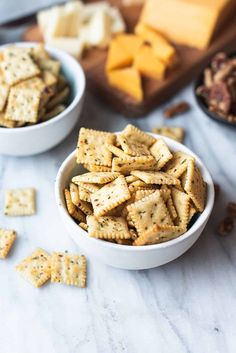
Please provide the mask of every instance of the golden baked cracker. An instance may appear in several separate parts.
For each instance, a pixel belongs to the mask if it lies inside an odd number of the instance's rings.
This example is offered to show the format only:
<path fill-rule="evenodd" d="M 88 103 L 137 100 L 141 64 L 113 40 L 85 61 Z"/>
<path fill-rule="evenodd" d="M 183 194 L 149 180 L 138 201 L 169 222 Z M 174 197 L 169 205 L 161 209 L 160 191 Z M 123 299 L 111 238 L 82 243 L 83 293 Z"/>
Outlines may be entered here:
<path fill-rule="evenodd" d="M 177 225 L 180 225 L 186 227 L 188 222 L 189 216 L 190 201 L 190 197 L 185 193 L 173 187 L 171 191 L 173 202 L 175 208 L 178 216 Z"/>
<path fill-rule="evenodd" d="M 130 137 L 132 136 L 127 137 L 124 135 L 121 134 L 117 136 L 117 140 L 118 140 L 122 148 L 125 153 L 131 156 L 137 157 L 140 156 L 149 156 L 150 154 L 150 152 L 148 148 L 145 144 L 141 142 L 137 139 Z"/>
<path fill-rule="evenodd" d="M 46 71 L 44 70 L 51 72 L 54 76 L 58 77 L 61 67 L 61 63 L 58 61 L 57 60 L 41 58 L 42 59 L 37 60 L 37 63 L 39 67 L 42 71 Z"/>
<path fill-rule="evenodd" d="M 81 200 L 78 186 L 73 183 L 70 183 L 70 192 L 71 200 L 75 206 L 77 206 L 84 214 L 89 215 L 93 213 L 92 207 L 91 204 L 83 200 Z"/>
<path fill-rule="evenodd" d="M 188 164 L 188 163 L 190 160 L 194 161 L 194 158 L 191 156 L 185 153 L 179 151 L 174 153 L 173 152 L 173 157 L 165 166 L 163 170 L 167 173 L 177 178 L 178 178 L 186 171 Z"/>
<path fill-rule="evenodd" d="M 59 105 L 65 103 L 65 102 L 69 95 L 70 91 L 69 87 L 65 87 L 61 92 L 57 92 L 49 101 L 47 104 L 47 110 L 49 111 Z"/>
<path fill-rule="evenodd" d="M 196 208 L 201 212 L 203 212 L 205 206 L 206 192 L 206 185 L 199 170 L 195 164 L 194 161 L 190 160 L 188 164 L 186 178 L 186 180 L 184 184 L 184 189 L 188 194 L 192 200 Z"/>
<path fill-rule="evenodd" d="M 129 184 L 135 181 L 139 180 L 136 176 L 130 175 L 129 175 L 125 177 L 127 184 Z"/>
<path fill-rule="evenodd" d="M 148 230 L 142 234 L 134 241 L 133 245 L 138 246 L 148 245 L 155 244 L 165 241 L 173 239 L 179 236 L 185 232 L 186 230 L 185 228 L 177 226 L 165 225 L 161 225 L 155 224 L 157 225 L 154 225 Z"/>
<path fill-rule="evenodd" d="M 35 189 L 31 188 L 27 188 L 23 189 L 16 189 L 6 190 L 5 197 L 5 201 L 4 214 L 8 216 L 24 216 L 31 215 L 35 214 Z"/>
<path fill-rule="evenodd" d="M 113 145 L 109 144 L 106 145 L 106 146 L 109 151 L 116 156 L 124 159 L 128 159 L 129 157 L 129 155 L 128 155 L 121 149 Z"/>
<path fill-rule="evenodd" d="M 9 92 L 9 86 L 5 84 L 0 84 L 0 112 L 2 112 L 3 111 L 6 104 Z"/>
<path fill-rule="evenodd" d="M 9 46 L 5 47 L 2 53 L 2 61 L 10 60 L 13 58 L 20 58 L 28 55 L 31 56 L 32 50 L 32 48 L 28 47 L 29 48 L 18 47 L 15 45 L 7 45 Z"/>
<path fill-rule="evenodd" d="M 153 225 L 157 224 L 162 225 L 173 225 L 171 218 L 167 209 L 164 201 L 159 190 L 155 191 L 155 192 L 132 204 L 127 207 L 129 214 L 136 228 L 139 235 L 140 235 L 150 229 Z"/>
<path fill-rule="evenodd" d="M 173 139 L 181 143 L 183 142 L 184 136 L 184 129 L 180 127 L 168 126 L 162 126 L 158 128 L 153 128 L 152 131 L 154 133 L 160 134 L 160 135 L 168 137 Z"/>
<path fill-rule="evenodd" d="M 51 257 L 51 283 L 60 283 L 64 284 L 77 286 L 82 288 L 86 287 L 86 259 L 84 255 L 71 255 L 64 253 L 58 252 L 54 252 Z"/>
<path fill-rule="evenodd" d="M 136 127 L 130 124 L 129 123 L 123 131 L 122 130 L 122 135 L 126 136 L 127 138 L 131 138 L 130 137 L 135 139 L 141 143 L 143 143 L 149 147 L 153 144 L 155 143 L 156 139 L 150 135 L 145 133 Z"/>
<path fill-rule="evenodd" d="M 10 90 L 9 96 L 6 109 L 5 118 L 9 120 L 19 121 L 26 122 L 31 122 L 36 123 L 38 120 L 38 113 L 41 95 L 40 91 L 38 89 L 22 88 L 16 87 L 12 87 Z"/>
<path fill-rule="evenodd" d="M 110 210 L 103 215 L 105 216 L 110 216 L 117 217 L 122 216 L 122 212 L 124 207 L 125 207 L 125 202 L 116 207 L 111 210 Z"/>
<path fill-rule="evenodd" d="M 79 191 L 79 197 L 82 201 L 91 202 L 91 196 L 90 198 L 91 193 L 87 190 L 80 186 L 78 187 Z"/>
<path fill-rule="evenodd" d="M 110 182 L 116 179 L 120 174 L 121 173 L 109 172 L 90 172 L 88 173 L 82 174 L 74 177 L 73 176 L 72 181 L 77 184 L 80 182 L 90 183 L 95 184 L 105 184 Z"/>
<path fill-rule="evenodd" d="M 25 279 L 31 283 L 36 287 L 40 287 L 48 280 L 49 280 L 51 275 L 50 256 L 47 252 L 42 249 L 38 248 L 40 249 L 35 250 L 31 255 L 27 257 L 20 263 L 16 266 L 16 271 L 20 273 L 23 277 Z"/>
<path fill-rule="evenodd" d="M 161 184 L 170 185 L 179 185 L 180 183 L 180 181 L 176 178 L 166 173 L 157 171 L 147 171 L 133 170 L 135 171 L 131 171 L 131 174 L 136 176 L 146 183 L 149 184 L 154 184 L 163 185 Z"/>
<path fill-rule="evenodd" d="M 40 71 L 38 67 L 33 61 L 27 53 L 23 55 L 17 56 L 7 59 L 2 62 L 1 63 L 1 68 L 6 84 L 10 85 L 10 86 L 14 85 L 19 82 L 23 81 L 29 78 L 36 76 L 40 74 Z"/>
<path fill-rule="evenodd" d="M 107 216 L 101 217 L 96 218 L 95 216 L 88 216 L 87 219 L 88 228 L 88 232 L 89 236 L 96 238 L 103 239 L 130 239 L 131 235 L 129 231 L 127 223 L 123 217 L 111 217 Z"/>
<path fill-rule="evenodd" d="M 48 99 L 54 95 L 56 91 L 57 80 L 56 76 L 51 73 L 50 71 L 44 70 L 41 74 L 42 79 L 46 86 L 47 96 L 48 94 Z"/>
<path fill-rule="evenodd" d="M 0 259 L 2 259 L 6 258 L 12 246 L 15 241 L 16 237 L 16 232 L 13 230 L 4 229 L 0 228 Z"/>
<path fill-rule="evenodd" d="M 127 200 L 131 197 L 125 178 L 121 175 L 113 181 L 108 184 L 104 186 L 99 190 L 91 195 L 91 200 L 93 207 L 95 217 L 99 217 L 121 204 Z"/>
<path fill-rule="evenodd" d="M 166 202 L 166 206 L 168 210 L 172 220 L 174 222 L 178 216 L 176 209 L 173 202 L 172 197 L 170 194 Z"/>
<path fill-rule="evenodd" d="M 77 209 L 76 205 L 72 202 L 70 190 L 66 189 L 64 191 L 65 200 L 67 209 L 69 214 L 75 219 L 79 222 L 85 222 L 86 220 L 86 218 L 83 212 L 79 209 Z"/>
<path fill-rule="evenodd" d="M 8 128 L 14 128 L 16 126 L 16 122 L 14 121 L 5 119 L 5 113 L 1 113 L 0 111 L 0 126 Z"/>
<path fill-rule="evenodd" d="M 43 121 L 46 121 L 58 115 L 63 112 L 66 108 L 66 106 L 62 104 L 58 104 L 60 105 L 57 105 L 52 109 L 51 110 L 46 112 L 43 117 Z"/>
<path fill-rule="evenodd" d="M 80 221 L 79 225 L 83 230 L 88 231 L 88 227 L 87 223 L 81 222 Z"/>
<path fill-rule="evenodd" d="M 63 90 L 63 88 L 64 88 L 69 85 L 68 84 L 68 83 L 64 75 L 62 74 L 61 73 L 58 77 L 58 80 L 57 87 L 59 91 Z"/>
<path fill-rule="evenodd" d="M 42 43 L 38 43 L 38 44 L 31 48 L 30 47 L 31 51 L 31 55 L 32 57 L 36 62 L 41 59 L 49 59 L 50 57 L 45 48 L 44 44 Z"/>
<path fill-rule="evenodd" d="M 143 156 L 139 157 L 130 157 L 130 158 L 126 160 L 118 157 L 113 158 L 112 163 L 112 171 L 117 172 L 119 172 L 125 175 L 129 175 L 132 170 L 151 170 L 154 168 L 155 164 L 155 159 L 151 156 Z"/>
<path fill-rule="evenodd" d="M 172 154 L 169 149 L 165 142 L 161 139 L 159 139 L 151 146 L 150 151 L 151 153 L 154 157 L 156 159 L 157 165 L 156 169 L 158 170 L 162 169 L 167 162 L 172 159 Z"/>
<path fill-rule="evenodd" d="M 189 215 L 188 224 L 190 222 L 193 217 L 197 212 L 196 208 L 192 205 L 192 204 L 191 202 L 189 211 Z"/>
<path fill-rule="evenodd" d="M 113 144 L 116 138 L 114 134 L 100 131 L 93 130 L 89 129 L 81 128 L 80 130 L 78 143 L 77 162 L 80 163 L 99 165 L 106 166 L 111 166 L 112 162 L 112 153 L 107 149 L 106 144 Z"/>
<path fill-rule="evenodd" d="M 135 194 L 135 202 L 140 200 L 147 196 L 148 196 L 156 191 L 156 189 L 150 189 L 148 190 L 137 190 Z"/>
<path fill-rule="evenodd" d="M 133 239 L 117 239 L 115 242 L 118 244 L 122 245 L 131 246 L 133 245 Z"/>
<path fill-rule="evenodd" d="M 111 172 L 111 167 L 97 165 L 91 164 L 84 164 L 84 166 L 83 164 L 84 168 L 91 172 Z"/>
<path fill-rule="evenodd" d="M 85 189 L 91 193 L 93 193 L 99 190 L 100 190 L 101 186 L 102 185 L 93 184 L 91 183 L 79 182 L 79 186 L 83 187 Z"/>

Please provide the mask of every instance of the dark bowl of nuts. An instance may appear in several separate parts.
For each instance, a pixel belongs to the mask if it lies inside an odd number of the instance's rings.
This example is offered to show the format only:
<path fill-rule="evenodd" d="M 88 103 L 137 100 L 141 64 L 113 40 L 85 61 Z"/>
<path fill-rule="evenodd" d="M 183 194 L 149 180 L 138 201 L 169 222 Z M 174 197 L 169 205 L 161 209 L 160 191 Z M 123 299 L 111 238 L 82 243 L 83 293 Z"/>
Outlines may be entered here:
<path fill-rule="evenodd" d="M 200 75 L 196 81 L 194 89 L 194 92 L 196 100 L 201 109 L 211 118 L 219 122 L 230 125 L 236 126 L 236 53 L 228 55 L 224 52 L 220 52 L 214 56 L 209 64 Z"/>

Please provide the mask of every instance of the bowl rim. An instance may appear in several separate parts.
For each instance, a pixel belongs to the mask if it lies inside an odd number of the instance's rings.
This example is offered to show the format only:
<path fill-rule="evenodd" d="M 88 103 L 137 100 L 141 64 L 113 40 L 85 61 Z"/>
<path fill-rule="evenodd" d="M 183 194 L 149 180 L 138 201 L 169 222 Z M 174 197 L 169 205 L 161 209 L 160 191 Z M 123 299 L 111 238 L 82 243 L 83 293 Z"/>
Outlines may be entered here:
<path fill-rule="evenodd" d="M 69 164 L 74 160 L 76 162 L 76 149 L 68 155 L 66 159 L 62 163 L 57 174 L 55 184 L 55 195 L 57 206 L 59 210 L 61 216 L 66 218 L 70 223 L 71 227 L 83 234 L 90 241 L 97 244 L 100 243 L 100 245 L 110 248 L 121 249 L 132 252 L 139 251 L 152 251 L 152 250 L 170 247 L 182 242 L 183 242 L 188 238 L 194 235 L 197 230 L 207 221 L 210 215 L 213 208 L 215 196 L 214 186 L 212 178 L 208 170 L 204 164 L 199 157 L 186 146 L 170 138 L 162 136 L 161 135 L 148 132 L 145 132 L 156 138 L 162 138 L 168 145 L 170 144 L 178 148 L 182 151 L 188 153 L 194 157 L 196 161 L 204 175 L 204 178 L 208 185 L 208 190 L 207 199 L 204 211 L 200 214 L 198 218 L 188 231 L 178 237 L 163 243 L 146 245 L 138 246 L 132 246 L 113 243 L 90 237 L 89 237 L 87 232 L 81 228 L 76 224 L 68 213 L 64 204 L 63 194 L 61 188 L 61 182 L 64 172 Z M 115 132 L 115 134 L 119 134 L 121 132 Z"/>
<path fill-rule="evenodd" d="M 7 134 L 16 134 L 22 132 L 30 131 L 42 128 L 57 122 L 58 121 L 63 119 L 67 115 L 75 108 L 82 98 L 84 94 L 86 86 L 86 80 L 85 76 L 84 71 L 80 63 L 74 58 L 61 50 L 52 47 L 45 44 L 45 49 L 53 56 L 57 56 L 60 61 L 66 66 L 71 67 L 76 71 L 74 77 L 75 82 L 79 82 L 78 86 L 79 88 L 74 97 L 71 103 L 67 106 L 65 110 L 57 115 L 51 119 L 41 123 L 30 126 L 21 127 L 17 127 L 10 129 L 5 128 L 0 126 L 0 133 Z M 5 44 L 0 46 L 0 52 L 4 48 L 9 46 L 28 47 L 34 47 L 40 43 L 34 42 L 16 42 L 12 43 Z"/>

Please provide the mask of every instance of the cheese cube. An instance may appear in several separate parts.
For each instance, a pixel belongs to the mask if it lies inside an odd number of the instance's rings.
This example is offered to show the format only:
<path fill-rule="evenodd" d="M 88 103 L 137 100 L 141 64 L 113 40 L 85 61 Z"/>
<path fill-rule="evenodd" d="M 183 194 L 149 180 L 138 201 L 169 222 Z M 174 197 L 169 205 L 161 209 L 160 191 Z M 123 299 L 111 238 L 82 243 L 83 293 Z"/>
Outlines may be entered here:
<path fill-rule="evenodd" d="M 139 37 L 133 34 L 121 34 L 117 36 L 116 35 L 116 40 L 120 43 L 127 52 L 129 52 L 130 56 L 134 58 L 136 54 L 139 50 L 143 43 L 143 40 Z"/>
<path fill-rule="evenodd" d="M 118 33 L 125 32 L 126 28 L 126 26 L 122 16 L 120 12 L 117 8 L 113 7 L 112 6 L 109 10 L 109 14 L 111 18 L 111 30 L 112 34 L 116 34 Z"/>
<path fill-rule="evenodd" d="M 141 22 L 161 32 L 169 39 L 174 42 L 203 49 L 207 47 L 215 30 L 216 30 L 227 17 L 231 11 L 235 11 L 236 7 L 236 3 L 235 0 L 146 0 L 141 17 Z"/>
<path fill-rule="evenodd" d="M 88 33 L 89 39 L 88 37 L 88 42 L 91 46 L 95 46 L 99 47 L 104 48 L 108 45 L 111 39 L 111 21 L 109 16 L 106 10 L 102 9 L 101 10 L 97 10 L 95 14 L 92 17 L 88 26 L 89 30 Z"/>
<path fill-rule="evenodd" d="M 108 80 L 110 85 L 122 91 L 132 97 L 136 100 L 138 101 L 142 101 L 143 99 L 143 95 L 141 78 L 138 71 L 135 68 L 131 67 L 130 68 L 126 68 L 118 70 L 110 71 L 107 74 Z"/>
<path fill-rule="evenodd" d="M 67 36 L 74 37 L 76 37 L 78 34 L 79 30 L 82 25 L 82 16 L 84 5 L 79 1 L 71 1 L 67 3 L 66 4 L 64 8 L 66 13 L 68 17 L 67 34 Z"/>
<path fill-rule="evenodd" d="M 47 29 L 50 22 L 51 16 L 51 9 L 47 10 L 43 10 L 38 12 L 37 15 L 37 22 L 40 29 L 43 35 Z"/>
<path fill-rule="evenodd" d="M 80 58 L 83 52 L 84 46 L 84 42 L 80 39 L 76 37 L 74 38 L 70 37 L 58 37 L 56 38 L 51 38 L 47 41 L 47 45 L 48 44 L 55 48 L 62 50 L 75 57 L 76 58 Z"/>
<path fill-rule="evenodd" d="M 131 65 L 133 60 L 133 54 L 126 50 L 126 49 L 122 44 L 117 38 L 116 38 L 111 41 L 111 42 L 109 47 L 107 60 L 106 65 L 106 71 L 115 70 L 113 69 L 118 69 Z"/>
<path fill-rule="evenodd" d="M 58 6 L 52 8 L 50 16 L 50 20 L 49 24 L 44 33 L 46 40 L 49 38 L 58 37 L 62 37 L 67 35 L 68 17 L 68 16 L 64 10 L 64 7 L 60 6 Z"/>
<path fill-rule="evenodd" d="M 82 15 L 84 23 L 90 20 L 97 12 L 98 11 L 107 11 L 108 14 L 110 7 L 110 5 L 105 1 L 99 1 L 101 2 L 96 2 L 89 4 L 88 4 L 85 6 L 84 7 Z"/>
<path fill-rule="evenodd" d="M 134 67 L 142 74 L 149 77 L 153 78 L 157 80 L 163 80 L 165 76 L 166 68 L 166 66 L 161 60 L 157 59 L 157 58 L 153 52 L 153 50 L 150 46 L 146 45 L 143 45 L 140 49 L 135 57 L 134 63 Z"/>

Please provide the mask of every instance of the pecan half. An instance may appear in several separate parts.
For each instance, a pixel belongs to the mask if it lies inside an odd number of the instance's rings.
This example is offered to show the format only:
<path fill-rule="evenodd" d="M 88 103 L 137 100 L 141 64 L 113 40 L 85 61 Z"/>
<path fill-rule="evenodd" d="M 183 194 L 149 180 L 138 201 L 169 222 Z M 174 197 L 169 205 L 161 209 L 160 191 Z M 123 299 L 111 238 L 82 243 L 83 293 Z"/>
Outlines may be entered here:
<path fill-rule="evenodd" d="M 173 105 L 165 109 L 164 114 L 165 117 L 167 118 L 171 118 L 175 116 L 186 112 L 190 110 L 190 105 L 186 102 L 180 102 L 180 103 Z"/>
<path fill-rule="evenodd" d="M 220 223 L 218 227 L 218 234 L 222 236 L 226 236 L 230 234 L 234 228 L 234 223 L 233 218 L 228 216 L 223 220 Z"/>

